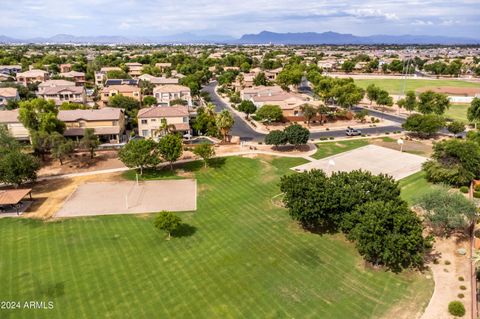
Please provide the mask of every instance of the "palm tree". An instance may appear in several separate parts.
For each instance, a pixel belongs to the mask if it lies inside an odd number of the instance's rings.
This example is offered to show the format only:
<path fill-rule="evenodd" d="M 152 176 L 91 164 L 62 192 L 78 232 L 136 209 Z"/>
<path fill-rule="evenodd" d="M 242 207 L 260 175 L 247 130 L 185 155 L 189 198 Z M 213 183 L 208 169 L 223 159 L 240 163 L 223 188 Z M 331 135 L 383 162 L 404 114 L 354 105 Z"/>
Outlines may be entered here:
<path fill-rule="evenodd" d="M 230 112 L 228 110 L 224 109 L 219 113 L 217 115 L 215 121 L 218 128 L 223 137 L 224 142 L 225 141 L 229 131 L 233 127 L 234 123 L 234 119 Z"/>
<path fill-rule="evenodd" d="M 206 115 L 211 116 L 209 117 L 214 117 L 216 114 L 215 109 L 215 105 L 212 103 L 208 103 L 205 107 L 204 111 Z"/>
<path fill-rule="evenodd" d="M 168 124 L 167 120 L 164 118 L 161 119 L 161 124 L 158 130 L 156 130 L 157 135 L 166 135 L 175 131 L 175 126 L 172 124 Z"/>

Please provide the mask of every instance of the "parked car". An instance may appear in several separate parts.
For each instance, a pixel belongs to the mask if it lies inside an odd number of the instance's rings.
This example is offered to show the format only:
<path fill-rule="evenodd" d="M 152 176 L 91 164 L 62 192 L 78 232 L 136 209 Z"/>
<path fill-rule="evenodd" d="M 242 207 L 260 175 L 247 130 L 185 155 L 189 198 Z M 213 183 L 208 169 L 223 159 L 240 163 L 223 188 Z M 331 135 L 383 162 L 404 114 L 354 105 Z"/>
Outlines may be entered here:
<path fill-rule="evenodd" d="M 360 130 L 348 127 L 346 130 L 346 135 L 349 136 L 358 136 L 362 134 Z"/>

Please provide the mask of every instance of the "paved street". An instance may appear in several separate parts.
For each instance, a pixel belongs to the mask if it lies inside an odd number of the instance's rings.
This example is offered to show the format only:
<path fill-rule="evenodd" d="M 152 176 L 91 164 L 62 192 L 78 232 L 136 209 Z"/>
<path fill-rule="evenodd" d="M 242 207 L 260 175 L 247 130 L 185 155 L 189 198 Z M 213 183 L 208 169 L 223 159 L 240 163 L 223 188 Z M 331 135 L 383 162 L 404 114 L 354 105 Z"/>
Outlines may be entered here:
<path fill-rule="evenodd" d="M 242 141 L 263 141 L 265 134 L 257 132 L 253 129 L 240 117 L 234 113 L 235 124 L 231 131 L 231 135 L 240 136 Z M 404 118 L 396 115 L 387 114 L 369 109 L 370 114 L 393 122 L 398 123 L 398 125 L 394 125 L 382 127 L 368 128 L 363 128 L 361 133 L 370 134 L 381 134 L 394 131 L 402 130 L 401 125 L 404 121 Z M 223 109 L 229 109 L 229 106 L 225 103 L 222 100 L 215 92 L 216 82 L 211 82 L 202 89 L 204 91 L 209 93 L 213 104 L 216 106 L 216 111 L 220 111 Z M 345 137 L 345 131 L 343 130 L 333 130 L 322 132 L 315 132 L 310 134 L 311 139 L 317 139 L 321 137 Z M 363 108 L 360 107 L 354 107 L 352 110 L 357 111 Z"/>

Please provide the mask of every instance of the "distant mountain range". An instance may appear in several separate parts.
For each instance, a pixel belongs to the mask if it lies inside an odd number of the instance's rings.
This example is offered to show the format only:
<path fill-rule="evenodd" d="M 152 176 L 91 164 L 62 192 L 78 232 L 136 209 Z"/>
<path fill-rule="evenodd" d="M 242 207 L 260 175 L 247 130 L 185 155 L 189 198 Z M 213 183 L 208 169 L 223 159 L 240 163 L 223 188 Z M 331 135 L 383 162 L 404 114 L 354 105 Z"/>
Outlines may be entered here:
<path fill-rule="evenodd" d="M 97 36 L 76 36 L 65 34 L 60 34 L 50 37 L 41 37 L 25 39 L 18 39 L 6 36 L 0 35 L 0 43 L 9 44 L 31 43 L 42 44 L 140 44 L 144 43 L 161 44 L 189 43 L 193 44 L 197 43 L 242 44 L 259 44 L 312 45 L 319 44 L 342 45 L 348 44 L 359 45 L 390 44 L 400 44 L 411 45 L 415 44 L 424 45 L 428 44 L 451 45 L 465 45 L 480 44 L 480 39 L 475 39 L 460 37 L 432 36 L 422 35 L 384 35 L 358 36 L 333 32 L 316 33 L 314 32 L 292 33 L 279 33 L 263 31 L 257 34 L 246 34 L 237 39 L 230 36 L 220 35 L 199 35 L 191 33 L 184 33 L 167 36 L 151 36 L 139 37 L 107 36 L 103 35 Z"/>

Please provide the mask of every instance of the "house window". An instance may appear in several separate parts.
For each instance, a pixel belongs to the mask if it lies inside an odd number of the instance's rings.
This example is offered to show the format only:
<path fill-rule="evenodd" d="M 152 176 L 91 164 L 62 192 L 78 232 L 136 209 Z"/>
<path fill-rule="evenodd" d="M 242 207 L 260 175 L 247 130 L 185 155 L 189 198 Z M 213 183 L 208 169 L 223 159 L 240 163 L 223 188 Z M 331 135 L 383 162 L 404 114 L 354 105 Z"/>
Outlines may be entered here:
<path fill-rule="evenodd" d="M 118 121 L 112 121 L 112 126 L 117 126 L 118 125 Z"/>
<path fill-rule="evenodd" d="M 142 130 L 142 136 L 144 137 L 148 137 L 148 135 L 149 131 L 147 130 Z"/>
<path fill-rule="evenodd" d="M 151 122 L 156 122 L 156 119 L 151 119 Z"/>
<path fill-rule="evenodd" d="M 183 123 L 188 123 L 188 117 L 183 117 Z"/>
<path fill-rule="evenodd" d="M 148 122 L 148 120 L 146 119 L 142 119 L 141 122 L 141 124 L 147 124 Z"/>

